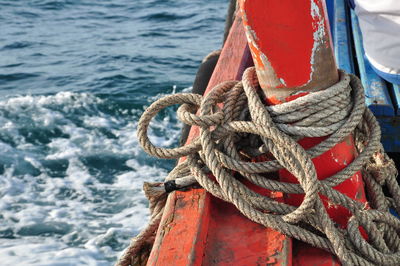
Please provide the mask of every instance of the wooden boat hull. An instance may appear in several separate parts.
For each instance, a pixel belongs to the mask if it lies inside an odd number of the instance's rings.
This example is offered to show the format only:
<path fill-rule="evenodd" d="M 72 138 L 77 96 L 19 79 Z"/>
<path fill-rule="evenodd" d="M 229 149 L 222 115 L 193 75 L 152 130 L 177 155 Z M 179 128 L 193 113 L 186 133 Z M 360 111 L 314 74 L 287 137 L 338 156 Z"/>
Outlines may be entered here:
<path fill-rule="evenodd" d="M 232 205 L 218 199 L 201 189 L 192 189 L 188 191 L 175 191 L 170 194 L 150 257 L 147 264 L 152 265 L 340 265 L 337 259 L 329 253 L 292 239 L 272 229 L 264 227 L 247 219 Z M 328 5 L 334 42 L 336 60 L 339 67 L 351 73 L 355 73 L 359 69 L 367 94 L 375 96 L 367 98 L 367 103 L 377 116 L 383 129 L 383 143 L 389 151 L 400 151 L 400 127 L 393 126 L 398 120 L 400 99 L 396 91 L 396 85 L 388 85 L 380 81 L 379 86 L 372 87 L 367 84 L 377 84 L 376 78 L 368 69 L 368 65 L 359 54 L 362 53 L 358 33 L 356 18 L 349 16 L 350 12 L 345 5 L 344 0 L 339 0 L 334 3 L 328 1 Z M 237 15 L 205 93 L 219 83 L 227 80 L 240 79 L 245 68 L 253 64 L 241 20 Z M 193 127 L 189 134 L 187 143 L 200 133 L 198 128 Z M 356 61 L 353 56 L 351 32 L 355 35 L 354 39 L 356 44 Z M 277 194 L 277 200 L 283 200 L 283 195 Z M 253 188 L 262 193 L 268 193 L 257 188 Z M 374 91 L 380 89 L 379 93 Z"/>

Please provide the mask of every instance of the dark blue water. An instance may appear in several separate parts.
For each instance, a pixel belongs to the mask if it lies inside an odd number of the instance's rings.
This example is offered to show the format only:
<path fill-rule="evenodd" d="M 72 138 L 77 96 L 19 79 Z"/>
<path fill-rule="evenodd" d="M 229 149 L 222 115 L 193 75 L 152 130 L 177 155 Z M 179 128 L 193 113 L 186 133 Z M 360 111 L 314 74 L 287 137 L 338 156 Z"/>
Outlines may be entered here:
<path fill-rule="evenodd" d="M 146 224 L 148 217 L 147 202 L 141 190 L 143 181 L 163 179 L 172 166 L 172 161 L 160 161 L 146 156 L 141 150 L 135 137 L 137 121 L 144 108 L 162 95 L 189 90 L 198 66 L 205 55 L 221 46 L 227 0 L 130 0 L 97 1 L 93 0 L 32 0 L 28 1 L 0 0 L 0 265 L 111 265 L 132 237 Z M 156 144 L 168 146 L 177 144 L 181 127 L 170 110 L 157 118 L 151 129 L 151 138 Z"/>

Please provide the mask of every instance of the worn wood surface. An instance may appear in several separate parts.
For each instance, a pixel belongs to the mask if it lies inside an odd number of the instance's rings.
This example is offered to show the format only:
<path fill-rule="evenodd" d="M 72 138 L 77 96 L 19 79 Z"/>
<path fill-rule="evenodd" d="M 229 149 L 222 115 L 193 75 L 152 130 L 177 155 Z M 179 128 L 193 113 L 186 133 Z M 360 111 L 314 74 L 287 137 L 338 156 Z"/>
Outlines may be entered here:
<path fill-rule="evenodd" d="M 282 0 L 278 1 L 256 0 L 240 0 L 241 11 L 244 12 L 244 23 L 249 44 L 257 71 L 260 84 L 268 98 L 283 101 L 287 96 L 300 90 L 305 91 L 315 91 L 329 87 L 338 81 L 338 77 L 329 34 L 329 26 L 324 13 L 324 1 L 302 1 Z"/>
<path fill-rule="evenodd" d="M 351 41 L 351 29 L 349 21 L 350 21 L 348 10 L 346 9 L 347 3 L 343 0 L 336 0 L 333 6 L 329 6 L 333 11 L 329 12 L 330 16 L 331 25 L 333 25 L 333 30 L 332 30 L 334 42 L 334 46 L 335 56 L 338 68 L 342 69 L 349 73 L 355 74 L 353 59 L 353 55 Z"/>
<path fill-rule="evenodd" d="M 350 73 L 358 75 L 361 79 L 365 90 L 366 98 L 366 104 L 377 117 L 382 131 L 382 136 L 381 140 L 386 152 L 400 152 L 400 131 L 399 127 L 400 123 L 400 90 L 398 85 L 386 82 L 375 73 L 367 59 L 363 48 L 362 37 L 357 18 L 354 11 L 350 10 L 345 0 L 336 0 L 334 6 L 334 12 L 330 12 L 335 15 L 329 19 L 334 22 L 333 27 L 335 55 L 339 68 L 343 69 Z"/>
<path fill-rule="evenodd" d="M 384 80 L 376 74 L 371 65 L 366 57 L 362 42 L 362 37 L 357 18 L 354 12 L 355 11 L 351 11 L 351 19 L 356 56 L 358 65 L 359 73 L 361 80 L 365 90 L 366 100 L 367 105 L 375 115 L 380 116 L 394 116 L 395 113 L 392 101 L 386 84 Z"/>

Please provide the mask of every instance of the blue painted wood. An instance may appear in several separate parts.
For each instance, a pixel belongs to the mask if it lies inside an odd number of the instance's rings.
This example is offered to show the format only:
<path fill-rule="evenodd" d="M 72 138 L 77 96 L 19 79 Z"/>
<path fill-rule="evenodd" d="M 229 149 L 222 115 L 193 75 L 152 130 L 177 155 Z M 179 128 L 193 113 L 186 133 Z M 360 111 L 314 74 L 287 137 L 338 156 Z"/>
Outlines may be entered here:
<path fill-rule="evenodd" d="M 399 214 L 397 214 L 397 213 L 394 209 L 390 209 L 390 213 L 395 216 L 395 217 L 400 218 Z"/>
<path fill-rule="evenodd" d="M 331 34 L 334 42 L 335 37 L 333 33 L 334 26 L 335 22 L 334 16 L 335 8 L 335 1 L 333 0 L 326 0 L 326 4 L 327 8 L 329 21 Z"/>
<path fill-rule="evenodd" d="M 384 147 L 386 152 L 400 152 L 400 119 L 399 115 L 394 117 L 377 117 L 378 120 L 380 125 L 382 134 L 381 141 Z"/>
<path fill-rule="evenodd" d="M 351 33 L 349 18 L 346 6 L 345 0 L 337 0 L 335 3 L 334 18 L 333 16 L 334 23 L 333 34 L 335 55 L 338 67 L 346 71 L 346 72 L 354 74 L 355 73 L 354 69 L 351 39 L 350 35 Z"/>
<path fill-rule="evenodd" d="M 364 49 L 362 43 L 362 39 L 361 32 L 359 27 L 358 20 L 353 10 L 351 10 L 351 20 L 354 42 L 356 52 L 356 56 L 358 64 L 359 74 L 365 89 L 366 101 L 367 106 L 372 110 L 375 115 L 380 116 L 394 116 L 395 112 L 389 93 L 388 89 L 384 80 L 377 75 L 372 68 L 365 55 Z"/>
<path fill-rule="evenodd" d="M 354 13 L 352 14 L 345 0 L 336 0 L 334 4 L 334 16 L 329 18 L 335 22 L 330 25 L 334 25 L 333 30 L 334 49 L 338 67 L 345 70 L 350 73 L 359 73 L 366 91 L 366 101 L 368 106 L 376 115 L 382 130 L 382 138 L 381 140 L 386 151 L 391 152 L 400 152 L 400 90 L 398 85 L 389 85 L 374 72 L 365 56 L 362 44 L 362 38 L 357 19 Z M 354 53 L 353 46 L 353 38 L 354 40 L 354 47 L 357 53 Z M 399 116 L 394 116 L 396 114 Z"/>
<path fill-rule="evenodd" d="M 399 84 L 390 84 L 389 89 L 390 87 L 393 103 L 395 108 L 395 112 L 397 116 L 400 116 L 400 88 Z"/>

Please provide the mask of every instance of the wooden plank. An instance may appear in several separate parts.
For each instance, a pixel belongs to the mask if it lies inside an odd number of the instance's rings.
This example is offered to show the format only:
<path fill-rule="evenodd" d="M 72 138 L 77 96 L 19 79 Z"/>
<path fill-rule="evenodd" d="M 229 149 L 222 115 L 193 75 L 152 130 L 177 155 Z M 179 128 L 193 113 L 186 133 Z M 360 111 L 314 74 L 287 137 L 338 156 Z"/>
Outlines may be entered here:
<path fill-rule="evenodd" d="M 204 246 L 207 234 L 209 218 L 210 195 L 202 189 L 194 189 L 187 192 L 175 192 L 169 196 L 167 202 L 160 225 L 158 229 L 157 236 L 150 255 L 147 265 L 166 265 L 165 262 L 172 262 L 167 265 L 201 265 L 201 258 L 204 251 Z"/>
<path fill-rule="evenodd" d="M 381 126 L 382 131 L 382 135 L 381 140 L 386 151 L 391 152 L 400 152 L 400 88 L 399 84 L 389 84 L 389 88 L 393 102 L 395 110 L 395 117 L 387 118 L 379 118 L 378 120 Z"/>
<path fill-rule="evenodd" d="M 316 266 L 340 266 L 341 264 L 336 257 L 336 256 L 324 250 L 313 247 L 305 243 L 298 241 L 294 241 L 293 246 L 294 246 L 293 251 L 293 266 L 311 266 L 309 265 Z"/>
<path fill-rule="evenodd" d="M 390 83 L 389 88 L 391 91 L 392 98 L 395 110 L 396 115 L 399 116 L 400 116 L 400 88 L 399 84 L 391 84 Z"/>
<path fill-rule="evenodd" d="M 291 265 L 291 239 L 279 233 L 266 228 L 249 220 L 239 213 L 237 209 L 230 204 L 217 199 L 213 197 L 202 189 L 197 189 L 186 192 L 174 192 L 170 194 L 149 260 L 147 265 L 258 265 L 271 260 L 274 265 Z M 226 80 L 239 79 L 246 67 L 253 65 L 245 37 L 240 17 L 236 18 L 209 83 L 206 92 L 207 93 L 216 85 Z M 199 134 L 199 128 L 192 127 L 187 143 Z M 270 244 L 273 238 L 274 243 Z"/>
<path fill-rule="evenodd" d="M 210 221 L 206 247 L 203 265 L 291 265 L 291 256 L 292 250 L 291 239 L 272 229 L 253 223 L 241 215 L 234 206 L 216 198 L 212 197 L 211 212 L 211 217 L 214 217 Z"/>
<path fill-rule="evenodd" d="M 327 11 L 329 20 L 330 28 L 331 34 L 332 32 L 333 33 L 335 25 L 335 18 L 334 20 L 335 12 L 335 0 L 326 0 Z M 332 40 L 335 41 L 335 36 L 332 35 Z"/>
<path fill-rule="evenodd" d="M 393 117 L 378 117 L 378 120 L 381 128 L 382 134 L 381 141 L 383 145 L 386 152 L 400 152 L 400 118 L 399 116 L 395 116 Z"/>
<path fill-rule="evenodd" d="M 352 45 L 350 35 L 351 34 L 350 23 L 348 15 L 347 4 L 344 0 L 337 0 L 334 4 L 334 12 L 332 12 L 334 15 L 333 19 L 334 21 L 333 38 L 334 42 L 334 50 L 337 64 L 339 68 L 345 70 L 346 72 L 354 74 L 355 73 L 354 68 L 352 49 L 351 50 Z"/>
<path fill-rule="evenodd" d="M 360 77 L 365 90 L 366 102 L 367 106 L 371 109 L 374 114 L 378 116 L 394 116 L 394 108 L 389 94 L 388 89 L 383 79 L 378 76 L 374 71 L 365 55 L 365 53 L 362 42 L 362 38 L 361 31 L 359 27 L 358 19 L 355 13 L 352 9 L 351 12 L 351 18 L 354 41 Z"/>

